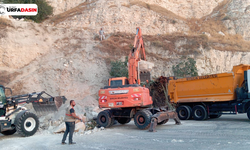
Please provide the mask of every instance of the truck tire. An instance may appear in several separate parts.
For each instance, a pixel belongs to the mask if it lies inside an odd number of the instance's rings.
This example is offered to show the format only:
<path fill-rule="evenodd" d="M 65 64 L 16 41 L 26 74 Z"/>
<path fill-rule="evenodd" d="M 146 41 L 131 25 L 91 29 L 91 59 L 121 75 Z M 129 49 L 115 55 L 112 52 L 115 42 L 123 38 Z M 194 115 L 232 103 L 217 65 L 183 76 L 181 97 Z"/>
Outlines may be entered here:
<path fill-rule="evenodd" d="M 101 127 L 105 127 L 105 128 L 109 127 L 112 123 L 113 122 L 111 118 L 110 114 L 108 110 L 103 110 L 105 111 L 102 111 L 98 114 L 97 119 L 97 125 L 98 123 Z"/>
<path fill-rule="evenodd" d="M 162 122 L 157 123 L 157 125 L 162 125 L 168 122 L 169 120 L 170 119 L 165 119 L 167 120 L 163 120 Z"/>
<path fill-rule="evenodd" d="M 195 121 L 196 120 L 203 120 L 207 119 L 208 115 L 207 116 L 207 112 L 204 106 L 200 105 L 197 105 L 193 108 L 192 115 Z"/>
<path fill-rule="evenodd" d="M 27 112 L 24 113 L 18 118 L 17 119 L 16 129 L 17 131 L 20 135 L 25 137 L 34 135 L 38 129 L 39 125 L 39 121 L 37 116 L 34 114 L 30 112 L 25 111 Z"/>
<path fill-rule="evenodd" d="M 145 130 L 143 129 L 148 129 L 150 126 L 152 113 L 148 110 L 146 109 L 144 109 L 139 111 L 135 114 L 134 118 L 134 122 L 136 126 L 140 129 Z"/>
<path fill-rule="evenodd" d="M 189 110 L 188 106 L 182 105 L 183 106 L 179 106 L 176 111 L 180 120 L 186 120 L 190 118 L 191 114 L 190 109 Z"/>
<path fill-rule="evenodd" d="M 131 120 L 131 118 L 117 118 L 118 123 L 123 124 L 129 123 Z"/>
<path fill-rule="evenodd" d="M 250 106 L 247 110 L 247 116 L 249 120 L 250 118 Z"/>
<path fill-rule="evenodd" d="M 16 131 L 15 127 L 14 129 L 1 132 L 2 134 L 7 135 L 11 135 L 15 133 Z"/>

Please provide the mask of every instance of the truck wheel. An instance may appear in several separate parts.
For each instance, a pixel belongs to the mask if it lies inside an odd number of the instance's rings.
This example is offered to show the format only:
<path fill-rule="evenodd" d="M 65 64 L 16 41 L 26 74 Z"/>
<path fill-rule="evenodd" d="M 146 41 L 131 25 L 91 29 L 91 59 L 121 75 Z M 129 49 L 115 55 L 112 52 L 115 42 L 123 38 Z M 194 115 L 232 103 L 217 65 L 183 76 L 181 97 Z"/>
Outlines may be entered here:
<path fill-rule="evenodd" d="M 97 123 L 101 126 L 106 128 L 110 126 L 112 122 L 112 119 L 111 118 L 108 110 L 103 110 L 105 111 L 102 111 L 98 114 L 97 119 Z"/>
<path fill-rule="evenodd" d="M 18 119 L 18 121 L 16 125 L 16 129 L 18 133 L 22 136 L 31 136 L 35 134 L 38 129 L 39 125 L 39 121 L 37 116 L 34 114 L 30 112 L 25 112 L 25 113 L 21 115 Z"/>
<path fill-rule="evenodd" d="M 247 110 L 247 116 L 249 120 L 250 118 L 250 106 Z"/>
<path fill-rule="evenodd" d="M 131 118 L 117 118 L 117 121 L 121 124 L 125 124 L 130 122 L 131 120 Z"/>
<path fill-rule="evenodd" d="M 157 123 L 157 125 L 162 125 L 168 122 L 169 120 L 170 119 L 165 119 L 167 120 L 163 120 L 162 122 Z"/>
<path fill-rule="evenodd" d="M 16 131 L 15 127 L 14 129 L 1 132 L 2 134 L 7 135 L 11 135 L 15 133 Z"/>
<path fill-rule="evenodd" d="M 146 109 L 144 109 L 139 111 L 135 114 L 134 118 L 134 122 L 136 126 L 140 129 L 148 129 L 150 126 L 152 113 L 148 110 Z"/>
<path fill-rule="evenodd" d="M 191 114 L 190 110 L 187 106 L 183 105 L 181 106 L 179 106 L 176 111 L 180 120 L 186 120 L 190 118 Z"/>
<path fill-rule="evenodd" d="M 208 115 L 207 114 L 206 108 L 205 110 L 204 106 L 200 105 L 197 105 L 193 108 L 192 115 L 195 120 L 203 120 L 207 119 Z"/>

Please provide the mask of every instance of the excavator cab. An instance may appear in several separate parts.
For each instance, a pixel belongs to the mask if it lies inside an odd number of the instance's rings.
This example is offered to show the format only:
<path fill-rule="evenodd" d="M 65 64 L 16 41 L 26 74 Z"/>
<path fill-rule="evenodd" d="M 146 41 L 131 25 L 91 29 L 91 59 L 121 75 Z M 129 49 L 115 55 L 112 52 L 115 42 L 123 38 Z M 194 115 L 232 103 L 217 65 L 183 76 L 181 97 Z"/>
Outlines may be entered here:
<path fill-rule="evenodd" d="M 128 79 L 125 77 L 118 77 L 116 78 L 110 78 L 109 81 L 109 86 L 118 86 L 125 85 L 129 84 Z"/>

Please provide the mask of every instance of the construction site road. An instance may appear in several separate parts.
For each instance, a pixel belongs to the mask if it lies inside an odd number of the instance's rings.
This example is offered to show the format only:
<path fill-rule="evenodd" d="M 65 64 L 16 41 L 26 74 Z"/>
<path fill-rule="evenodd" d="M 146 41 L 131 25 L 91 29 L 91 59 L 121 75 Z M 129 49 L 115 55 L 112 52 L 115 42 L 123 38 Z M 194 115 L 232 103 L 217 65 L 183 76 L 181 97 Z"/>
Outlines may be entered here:
<path fill-rule="evenodd" d="M 140 130 L 136 128 L 133 121 L 125 125 L 121 125 L 118 123 L 110 128 L 89 134 L 82 134 L 74 133 L 74 141 L 78 144 L 72 145 L 61 145 L 61 141 L 63 134 L 52 134 L 40 132 L 36 133 L 34 136 L 28 137 L 20 137 L 16 134 L 9 136 L 4 136 L 0 133 L 0 149 L 6 149 L 25 150 L 29 149 L 44 150 L 77 149 L 92 150 L 105 149 L 109 150 L 126 149 L 138 150 L 153 149 L 164 149 L 185 150 L 183 149 L 198 150 L 204 149 L 213 150 L 233 150 L 238 149 L 247 150 L 250 146 L 250 121 L 245 114 L 238 115 L 225 115 L 215 119 L 209 119 L 205 121 L 197 121 L 191 120 L 181 121 L 182 125 L 175 125 L 174 121 L 172 120 L 163 125 L 156 127 L 157 132 L 149 132 L 146 130 Z"/>

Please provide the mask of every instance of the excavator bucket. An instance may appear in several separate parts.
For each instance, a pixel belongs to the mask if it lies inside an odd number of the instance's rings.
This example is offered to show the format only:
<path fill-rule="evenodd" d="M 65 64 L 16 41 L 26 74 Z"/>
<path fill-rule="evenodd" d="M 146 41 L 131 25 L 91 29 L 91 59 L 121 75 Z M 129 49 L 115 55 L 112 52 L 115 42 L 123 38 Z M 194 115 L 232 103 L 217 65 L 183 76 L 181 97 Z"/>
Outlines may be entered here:
<path fill-rule="evenodd" d="M 32 103 L 34 109 L 38 115 L 42 115 L 50 113 L 55 113 L 53 112 L 58 111 L 59 107 L 63 104 L 64 104 L 67 99 L 63 96 L 56 96 L 58 97 L 53 97 L 47 98 L 43 97 L 39 97 L 38 101 Z"/>
<path fill-rule="evenodd" d="M 140 72 L 140 81 L 143 82 L 150 81 L 151 80 L 151 76 L 150 72 L 145 72 L 147 71 L 143 72 Z"/>
<path fill-rule="evenodd" d="M 149 81 L 151 80 L 151 76 L 150 72 L 154 66 L 154 64 L 150 62 L 142 60 L 140 60 L 139 63 L 138 68 L 140 69 L 138 69 L 140 73 L 139 74 L 141 83 L 142 82 L 146 82 L 147 80 Z"/>

